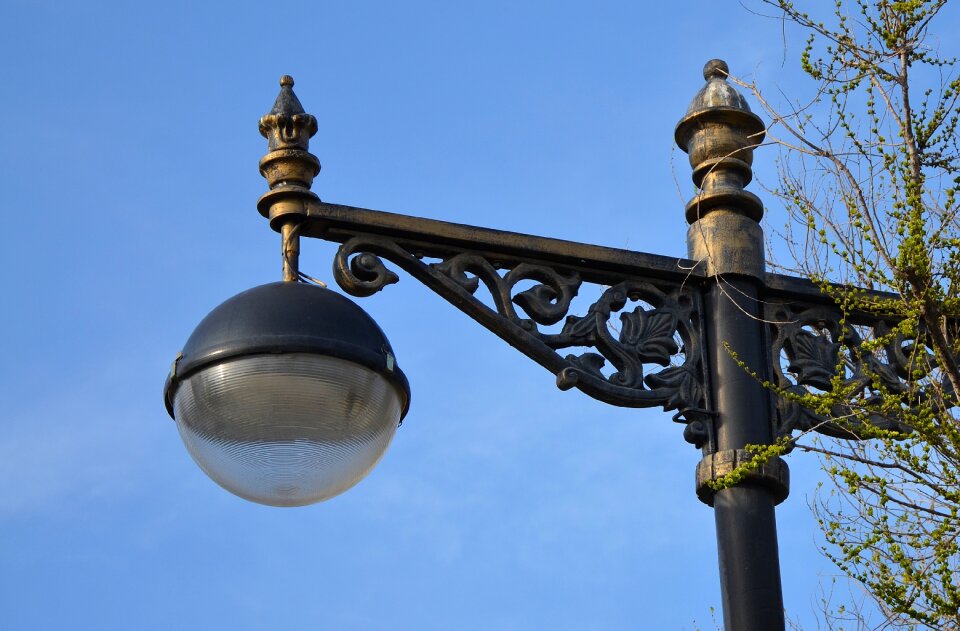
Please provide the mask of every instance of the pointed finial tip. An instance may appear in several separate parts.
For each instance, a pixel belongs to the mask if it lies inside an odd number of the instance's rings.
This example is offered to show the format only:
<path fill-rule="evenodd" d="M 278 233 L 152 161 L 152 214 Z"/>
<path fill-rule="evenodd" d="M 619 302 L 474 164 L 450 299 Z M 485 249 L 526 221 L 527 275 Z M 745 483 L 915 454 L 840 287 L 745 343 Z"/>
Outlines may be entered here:
<path fill-rule="evenodd" d="M 280 80 L 281 87 L 294 87 L 294 79 L 289 75 L 283 75 Z"/>
<path fill-rule="evenodd" d="M 703 71 L 704 79 L 708 81 L 715 78 L 723 79 L 725 80 L 729 74 L 728 66 L 726 62 L 720 59 L 712 59 L 705 64 Z"/>

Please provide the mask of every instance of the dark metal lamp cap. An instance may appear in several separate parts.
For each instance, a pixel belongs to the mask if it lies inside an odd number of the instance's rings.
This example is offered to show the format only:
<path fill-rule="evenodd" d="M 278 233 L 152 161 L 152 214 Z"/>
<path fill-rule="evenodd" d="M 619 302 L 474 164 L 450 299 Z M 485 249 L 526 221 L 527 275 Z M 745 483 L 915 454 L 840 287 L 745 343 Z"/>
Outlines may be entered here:
<path fill-rule="evenodd" d="M 708 121 L 734 125 L 743 128 L 756 139 L 757 145 L 761 141 L 765 127 L 761 119 L 752 112 L 744 96 L 727 81 L 729 70 L 727 63 L 719 59 L 713 59 L 704 64 L 703 75 L 706 82 L 693 98 L 684 117 L 677 125 L 675 131 L 675 139 L 678 145 L 686 151 L 690 136 L 699 126 Z"/>
<path fill-rule="evenodd" d="M 715 107 L 723 107 L 743 110 L 747 112 L 751 111 L 746 99 L 727 81 L 729 70 L 727 63 L 719 59 L 713 59 L 706 63 L 703 70 L 703 75 L 706 83 L 695 96 L 688 107 L 687 114 L 691 114 L 704 109 Z"/>
<path fill-rule="evenodd" d="M 297 353 L 312 353 L 351 361 L 378 372 L 396 387 L 403 398 L 401 420 L 409 408 L 410 388 L 407 379 L 397 365 L 393 351 L 384 333 L 372 318 L 360 307 L 340 294 L 322 287 L 296 282 L 275 282 L 249 289 L 227 300 L 210 312 L 194 330 L 170 371 L 164 386 L 164 398 L 168 413 L 173 417 L 173 400 L 180 381 L 199 369 L 238 357 L 262 354 Z"/>

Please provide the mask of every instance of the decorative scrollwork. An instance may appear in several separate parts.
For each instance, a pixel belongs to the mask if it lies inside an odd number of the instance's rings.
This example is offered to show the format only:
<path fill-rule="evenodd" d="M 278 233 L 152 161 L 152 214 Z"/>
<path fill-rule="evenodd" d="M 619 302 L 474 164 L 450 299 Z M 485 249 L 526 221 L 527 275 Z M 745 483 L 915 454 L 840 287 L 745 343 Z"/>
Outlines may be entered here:
<path fill-rule="evenodd" d="M 386 268 L 378 256 L 368 252 L 364 252 L 357 255 L 348 260 L 346 257 L 336 257 L 334 265 L 334 273 L 337 280 L 343 289 L 352 295 L 359 297 L 369 296 L 381 290 L 384 286 L 398 282 L 399 278 L 396 274 Z"/>
<path fill-rule="evenodd" d="M 917 353 L 926 351 L 921 344 L 893 332 L 893 323 L 876 318 L 846 316 L 837 308 L 793 302 L 768 304 L 766 314 L 772 333 L 772 363 L 777 385 L 784 394 L 777 401 L 778 435 L 785 436 L 795 431 L 813 431 L 841 438 L 860 438 L 856 428 L 864 423 L 880 428 L 906 432 L 911 430 L 896 412 L 881 414 L 876 411 L 885 395 L 903 395 L 904 410 L 926 396 L 924 384 L 934 377 L 921 372 L 932 363 L 920 359 Z M 827 409 L 816 410 L 797 399 L 819 392 L 843 392 L 846 400 L 830 404 Z M 882 340 L 882 344 L 865 344 L 865 340 Z"/>
<path fill-rule="evenodd" d="M 367 296 L 396 281 L 396 275 L 385 268 L 379 256 L 390 260 L 471 317 L 556 375 L 560 389 L 578 388 L 590 396 L 615 405 L 627 407 L 660 407 L 678 411 L 679 420 L 702 424 L 707 405 L 701 343 L 702 313 L 700 293 L 675 282 L 628 279 L 606 288 L 584 316 L 567 315 L 583 283 L 576 269 L 561 269 L 525 262 L 495 263 L 479 252 L 453 252 L 434 263 L 425 262 L 410 249 L 385 236 L 357 235 L 341 245 L 333 267 L 338 284 L 351 295 Z M 481 284 L 489 291 L 493 309 L 475 296 Z M 694 428 L 687 439 L 695 443 L 705 443 L 705 433 Z M 558 324 L 566 316 L 559 333 L 543 331 L 540 327 Z M 559 350 L 592 348 L 592 351 L 562 355 Z M 619 314 L 619 327 L 611 328 L 611 316 Z M 534 281 L 534 286 L 518 291 L 519 284 Z"/>
<path fill-rule="evenodd" d="M 596 347 L 600 352 L 565 356 L 571 365 L 558 374 L 558 385 L 564 389 L 572 387 L 585 377 L 603 381 L 615 387 L 650 392 L 667 411 L 702 407 L 703 391 L 698 330 L 699 314 L 693 309 L 694 297 L 677 286 L 665 291 L 648 281 L 623 281 L 607 289 L 584 317 L 568 316 L 560 335 L 543 336 L 548 345 L 556 349 L 572 347 Z M 624 309 L 628 300 L 643 301 L 653 306 L 650 310 L 640 306 L 619 315 L 621 324 L 617 337 L 609 325 L 611 315 Z M 671 359 L 682 351 L 675 336 L 680 336 L 685 357 L 682 365 L 670 366 Z M 618 371 L 605 378 L 601 370 L 608 360 Z M 657 372 L 645 375 L 644 364 L 656 364 L 665 368 Z"/>
<path fill-rule="evenodd" d="M 490 292 L 498 310 L 503 316 L 518 322 L 526 329 L 532 330 L 536 327 L 528 320 L 519 319 L 512 305 L 516 303 L 535 323 L 547 325 L 558 323 L 569 309 L 572 299 L 577 295 L 581 282 L 578 273 L 561 274 L 551 268 L 523 263 L 519 264 L 502 277 L 488 261 L 477 254 L 460 253 L 432 267 L 445 275 L 471 294 L 475 294 L 481 280 Z M 529 289 L 513 295 L 513 288 L 522 280 L 534 280 L 540 283 Z"/>

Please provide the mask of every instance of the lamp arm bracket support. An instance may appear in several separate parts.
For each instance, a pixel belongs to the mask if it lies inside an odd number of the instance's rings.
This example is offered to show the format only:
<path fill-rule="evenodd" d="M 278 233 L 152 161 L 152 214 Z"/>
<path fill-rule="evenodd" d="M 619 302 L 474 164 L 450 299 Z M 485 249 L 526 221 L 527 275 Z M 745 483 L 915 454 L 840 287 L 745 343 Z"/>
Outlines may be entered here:
<path fill-rule="evenodd" d="M 382 261 L 391 262 L 554 375 L 561 390 L 576 388 L 595 399 L 622 407 L 661 407 L 676 411 L 675 420 L 687 424 L 686 439 L 701 448 L 709 442 L 710 410 L 702 346 L 703 312 L 700 278 L 693 263 L 684 260 L 335 205 L 313 202 L 301 226 L 301 234 L 341 243 L 334 262 L 334 278 L 344 291 L 358 297 L 369 296 L 400 279 Z M 570 314 L 571 304 L 586 282 L 599 286 L 599 297 L 580 315 Z"/>
<path fill-rule="evenodd" d="M 879 412 L 884 408 L 910 410 L 919 405 L 954 407 L 958 403 L 949 380 L 935 369 L 936 363 L 926 335 L 921 331 L 909 337 L 898 329 L 897 300 L 895 295 L 873 292 L 876 306 L 871 312 L 844 310 L 834 304 L 808 300 L 799 295 L 770 296 L 765 303 L 764 315 L 769 331 L 773 383 L 779 392 L 775 402 L 777 434 L 782 437 L 797 431 L 813 431 L 834 437 L 857 440 L 872 437 L 875 433 L 864 430 L 866 426 L 907 434 L 913 430 L 902 421 L 906 415 L 895 411 L 888 414 Z M 899 408 L 878 405 L 882 401 L 889 403 L 891 396 L 901 400 Z M 823 397 L 824 405 L 812 406 L 810 400 Z M 839 398 L 831 393 L 844 393 Z"/>
<path fill-rule="evenodd" d="M 334 262 L 334 277 L 347 294 L 368 296 L 399 278 L 382 263 L 381 257 L 392 262 L 486 328 L 556 375 L 558 387 L 565 390 L 575 387 L 597 400 L 623 407 L 662 407 L 681 412 L 705 407 L 701 355 L 699 293 L 661 281 L 624 280 L 605 288 L 583 316 L 566 315 L 583 282 L 578 271 L 522 262 L 506 268 L 493 264 L 483 254 L 467 250 L 446 256 L 435 262 L 426 262 L 384 235 L 356 235 L 340 246 Z M 476 297 L 482 283 L 489 294 L 492 306 Z M 612 329 L 611 316 L 620 313 L 620 331 Z M 540 330 L 565 320 L 558 333 Z M 559 351 L 584 348 L 593 349 L 577 354 L 563 354 Z M 536 284 L 518 292 L 518 283 L 531 280 Z M 650 373 L 647 364 L 659 364 L 663 369 Z M 631 311 L 624 310 L 631 301 L 640 303 Z M 609 362 L 613 372 L 604 370 Z"/>
<path fill-rule="evenodd" d="M 463 251 L 481 252 L 492 264 L 505 266 L 521 262 L 536 262 L 543 265 L 577 269 L 584 281 L 609 285 L 623 279 L 640 277 L 686 283 L 697 283 L 704 278 L 704 266 L 690 260 L 550 238 L 323 202 L 315 197 L 299 195 L 297 199 L 302 208 L 300 234 L 342 243 L 359 233 L 386 236 L 418 256 L 440 258 Z M 276 195 L 283 191 L 272 191 L 266 195 Z"/>

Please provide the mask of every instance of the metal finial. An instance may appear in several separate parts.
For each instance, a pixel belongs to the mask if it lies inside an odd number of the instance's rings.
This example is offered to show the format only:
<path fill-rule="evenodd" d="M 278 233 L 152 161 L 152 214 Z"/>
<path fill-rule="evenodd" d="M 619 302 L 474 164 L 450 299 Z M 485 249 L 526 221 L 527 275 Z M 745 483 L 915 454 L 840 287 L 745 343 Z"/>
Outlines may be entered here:
<path fill-rule="evenodd" d="M 714 59 L 705 64 L 703 75 L 707 80 L 692 101 L 686 115 L 678 124 L 675 131 L 676 142 L 688 155 L 698 193 L 686 204 L 686 218 L 691 227 L 688 233 L 688 251 L 690 258 L 704 262 L 707 275 L 732 274 L 763 278 L 764 268 L 763 236 L 759 223 L 763 215 L 763 204 L 757 196 L 744 189 L 752 179 L 753 150 L 764 138 L 765 126 L 759 117 L 752 113 L 745 99 L 726 79 L 729 71 L 725 61 Z"/>
<path fill-rule="evenodd" d="M 305 112 L 299 100 L 293 91 L 294 79 L 288 75 L 283 75 L 280 80 L 280 91 L 270 112 L 259 119 L 259 131 L 268 141 L 268 153 L 260 160 L 260 172 L 267 180 L 271 190 L 258 201 L 258 208 L 262 214 L 270 219 L 271 225 L 276 230 L 289 230 L 305 213 L 303 200 L 316 200 L 316 196 L 310 189 L 314 178 L 320 171 L 320 162 L 309 150 L 309 139 L 318 131 L 317 118 Z M 294 246 L 287 245 L 294 237 L 285 233 L 284 260 L 295 262 Z"/>
<path fill-rule="evenodd" d="M 292 116 L 305 113 L 302 105 L 293 90 L 294 81 L 292 77 L 288 75 L 284 75 L 280 80 L 281 89 L 269 114 L 279 114 L 288 116 Z"/>
<path fill-rule="evenodd" d="M 315 117 L 305 112 L 299 100 L 293 91 L 294 79 L 289 75 L 283 75 L 280 80 L 280 91 L 270 112 L 259 120 L 259 131 L 268 141 L 268 153 L 260 160 L 260 172 L 267 180 L 271 190 L 260 198 L 257 209 L 270 220 L 271 227 L 281 233 L 284 281 L 295 282 L 299 280 L 299 227 L 306 213 L 306 206 L 319 198 L 310 190 L 314 177 L 320 172 L 320 164 L 317 158 L 309 152 L 309 139 L 317 132 L 318 126 Z"/>
<path fill-rule="evenodd" d="M 703 78 L 708 81 L 716 78 L 724 80 L 729 76 L 729 69 L 727 63 L 721 59 L 712 59 L 706 63 L 703 69 Z"/>
<path fill-rule="evenodd" d="M 752 150 L 763 140 L 765 127 L 759 117 L 752 113 L 745 99 L 726 79 L 729 73 L 726 62 L 714 58 L 705 64 L 703 74 L 707 81 L 692 100 L 686 115 L 678 124 L 675 131 L 676 143 L 688 154 L 693 171 L 693 180 L 701 192 L 686 206 L 687 221 L 692 224 L 715 209 L 724 208 L 758 221 L 762 218 L 763 208 L 759 198 L 743 189 L 752 179 Z"/>
<path fill-rule="evenodd" d="M 283 75 L 280 80 L 281 89 L 270 112 L 261 118 L 259 124 L 260 133 L 268 139 L 270 152 L 282 149 L 296 149 L 307 151 L 309 147 L 309 139 L 317 132 L 317 121 L 312 115 L 307 114 L 292 88 L 294 84 L 293 78 L 288 75 Z"/>

